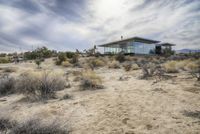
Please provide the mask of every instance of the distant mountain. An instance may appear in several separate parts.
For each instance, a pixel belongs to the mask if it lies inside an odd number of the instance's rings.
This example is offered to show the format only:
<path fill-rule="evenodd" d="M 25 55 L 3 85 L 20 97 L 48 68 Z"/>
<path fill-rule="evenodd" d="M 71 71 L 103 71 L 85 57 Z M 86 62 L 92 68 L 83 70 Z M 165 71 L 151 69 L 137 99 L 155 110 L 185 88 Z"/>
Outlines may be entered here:
<path fill-rule="evenodd" d="M 176 50 L 176 53 L 195 53 L 200 52 L 200 49 L 183 49 L 179 50 Z"/>

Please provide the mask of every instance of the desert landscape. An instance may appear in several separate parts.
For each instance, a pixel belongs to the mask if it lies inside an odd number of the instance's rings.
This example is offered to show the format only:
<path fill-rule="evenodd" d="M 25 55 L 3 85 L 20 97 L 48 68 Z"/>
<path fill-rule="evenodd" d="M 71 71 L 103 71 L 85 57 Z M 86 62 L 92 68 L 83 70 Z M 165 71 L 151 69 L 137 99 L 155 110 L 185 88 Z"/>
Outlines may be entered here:
<path fill-rule="evenodd" d="M 200 0 L 0 0 L 0 134 L 200 134 Z"/>
<path fill-rule="evenodd" d="M 101 134 L 128 134 L 159 133 L 198 134 L 200 131 L 200 113 L 199 109 L 200 103 L 200 84 L 197 78 L 200 72 L 190 73 L 199 69 L 199 58 L 172 59 L 163 57 L 149 56 L 126 56 L 119 55 L 113 56 L 93 57 L 95 56 L 86 57 L 76 56 L 76 61 L 74 58 L 70 59 L 66 59 L 59 65 L 56 64 L 59 58 L 46 58 L 38 67 L 37 62 L 31 60 L 27 62 L 0 64 L 1 71 L 0 88 L 1 97 L 0 100 L 0 131 L 3 133 L 13 133 L 18 134 L 40 130 L 42 125 L 44 129 L 40 131 L 52 131 L 51 133 L 94 134 L 94 133 Z M 36 90 L 38 79 L 44 84 L 40 91 Z M 195 78 L 193 74 L 197 74 Z"/>

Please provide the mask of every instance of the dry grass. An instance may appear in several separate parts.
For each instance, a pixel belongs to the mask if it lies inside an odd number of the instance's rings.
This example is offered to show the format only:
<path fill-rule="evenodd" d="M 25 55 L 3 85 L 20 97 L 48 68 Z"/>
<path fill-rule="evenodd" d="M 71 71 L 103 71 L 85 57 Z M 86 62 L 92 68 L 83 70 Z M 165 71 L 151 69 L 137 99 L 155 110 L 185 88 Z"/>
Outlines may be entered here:
<path fill-rule="evenodd" d="M 5 67 L 7 68 L 3 68 L 3 72 L 8 73 L 10 73 L 17 72 L 17 68 L 13 67 Z"/>
<path fill-rule="evenodd" d="M 67 60 L 62 62 L 62 66 L 67 67 L 71 67 L 73 65 L 68 61 Z"/>
<path fill-rule="evenodd" d="M 81 82 L 80 86 L 81 90 L 92 90 L 99 89 L 103 88 L 101 76 L 100 78 L 95 72 L 90 70 L 87 70 L 83 72 L 81 78 Z"/>
<path fill-rule="evenodd" d="M 135 70 L 139 70 L 141 68 L 136 64 L 132 64 L 132 69 Z"/>
<path fill-rule="evenodd" d="M 45 99 L 54 98 L 55 96 L 55 91 L 61 90 L 65 88 L 66 84 L 66 81 L 64 77 L 59 73 L 50 73 L 49 71 L 46 71 L 42 72 L 29 72 L 21 74 L 17 83 L 16 90 L 17 88 L 18 92 L 22 93 L 28 97 L 29 98 L 35 100 L 41 100 Z"/>
<path fill-rule="evenodd" d="M 0 96 L 5 95 L 7 95 L 15 92 L 15 85 L 16 83 L 14 78 L 8 75 L 4 75 L 0 77 Z"/>
<path fill-rule="evenodd" d="M 176 64 L 177 66 L 177 61 L 169 61 L 164 64 L 164 68 L 167 73 L 178 73 L 178 70 Z"/>
<path fill-rule="evenodd" d="M 131 71 L 132 69 L 132 64 L 127 64 L 123 65 L 125 71 Z"/>
<path fill-rule="evenodd" d="M 118 61 L 114 60 L 108 64 L 108 68 L 117 69 L 121 68 L 120 67 L 120 63 Z"/>
<path fill-rule="evenodd" d="M 88 61 L 89 67 L 94 68 L 98 67 L 102 67 L 105 66 L 106 62 L 103 60 L 99 58 L 94 58 L 92 59 L 91 59 Z"/>
<path fill-rule="evenodd" d="M 69 131 L 62 129 L 59 124 L 53 123 L 48 125 L 44 125 L 39 122 L 39 120 L 33 119 L 34 120 L 30 120 L 20 124 L 17 124 L 15 127 L 11 128 L 11 130 L 9 134 L 68 134 L 69 132 Z"/>

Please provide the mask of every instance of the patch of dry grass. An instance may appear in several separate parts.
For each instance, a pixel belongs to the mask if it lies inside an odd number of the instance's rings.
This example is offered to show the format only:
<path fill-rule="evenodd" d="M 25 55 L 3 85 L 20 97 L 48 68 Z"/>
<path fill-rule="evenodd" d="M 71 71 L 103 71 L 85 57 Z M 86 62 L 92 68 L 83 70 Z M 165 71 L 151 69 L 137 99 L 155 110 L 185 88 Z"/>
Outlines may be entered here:
<path fill-rule="evenodd" d="M 177 61 L 169 61 L 164 64 L 164 68 L 167 73 L 178 73 L 178 70 L 176 64 L 177 66 Z"/>
<path fill-rule="evenodd" d="M 41 100 L 45 99 L 54 98 L 55 96 L 55 91 L 61 90 L 65 88 L 66 84 L 66 81 L 64 77 L 62 76 L 65 76 L 57 72 L 52 73 L 48 71 L 43 71 L 45 72 L 27 72 L 20 75 L 18 80 L 16 88 L 18 92 L 22 93 L 29 98 L 35 100 Z"/>
<path fill-rule="evenodd" d="M 3 72 L 8 73 L 10 73 L 17 72 L 17 68 L 13 67 L 5 67 L 4 69 L 3 67 Z"/>
<path fill-rule="evenodd" d="M 15 92 L 15 86 L 16 82 L 14 78 L 8 75 L 4 75 L 0 77 L 0 96 L 5 95 L 7 95 Z"/>
<path fill-rule="evenodd" d="M 67 60 L 62 62 L 62 66 L 67 67 L 72 67 L 72 64 L 68 61 Z"/>
<path fill-rule="evenodd" d="M 120 67 L 120 63 L 118 61 L 114 60 L 112 61 L 108 64 L 108 68 L 117 69 L 121 68 Z"/>
<path fill-rule="evenodd" d="M 103 60 L 99 58 L 94 58 L 92 59 L 91 59 L 88 61 L 89 67 L 94 68 L 98 67 L 102 67 L 106 65 L 106 62 Z"/>
<path fill-rule="evenodd" d="M 88 70 L 87 70 L 83 72 L 81 78 L 81 82 L 80 86 L 81 90 L 92 90 L 99 89 L 103 88 L 102 81 L 101 77 L 97 75 L 94 71 Z"/>

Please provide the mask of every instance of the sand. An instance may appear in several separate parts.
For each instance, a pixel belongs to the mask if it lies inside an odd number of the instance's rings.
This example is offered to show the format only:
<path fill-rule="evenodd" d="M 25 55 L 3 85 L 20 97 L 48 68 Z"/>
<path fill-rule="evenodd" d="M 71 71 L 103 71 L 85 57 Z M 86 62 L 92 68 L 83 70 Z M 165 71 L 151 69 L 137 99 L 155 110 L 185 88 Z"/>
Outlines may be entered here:
<path fill-rule="evenodd" d="M 200 133 L 200 90 L 199 83 L 188 74 L 185 72 L 181 72 L 173 75 L 178 77 L 176 77 L 156 83 L 154 79 L 144 80 L 138 79 L 141 74 L 141 70 L 137 70 L 129 72 L 126 72 L 122 69 L 108 69 L 106 66 L 95 70 L 96 73 L 102 77 L 103 81 L 104 89 L 92 91 L 79 91 L 78 82 L 74 82 L 72 76 L 70 77 L 71 83 L 71 87 L 57 93 L 58 99 L 49 100 L 45 103 L 41 102 L 33 102 L 33 103 L 22 101 L 23 95 L 15 94 L 3 97 L 0 98 L 0 116 L 7 116 L 10 118 L 19 122 L 23 122 L 32 118 L 39 118 L 45 123 L 47 123 L 55 121 L 60 123 L 62 127 L 66 127 L 70 130 L 72 134 L 196 134 Z M 42 67 L 48 69 L 68 71 L 71 70 L 82 70 L 77 68 L 67 68 L 55 66 L 50 59 L 43 63 Z M 33 63 L 21 63 L 19 64 L 8 64 L 7 66 L 13 66 L 18 68 L 17 74 L 22 72 L 26 69 L 36 69 L 36 65 Z M 63 100 L 60 99 L 66 92 L 73 96 L 73 99 Z M 121 81 L 118 79 L 122 76 L 128 77 L 128 79 Z M 7 65 L 0 65 L 0 66 L 5 66 Z"/>

